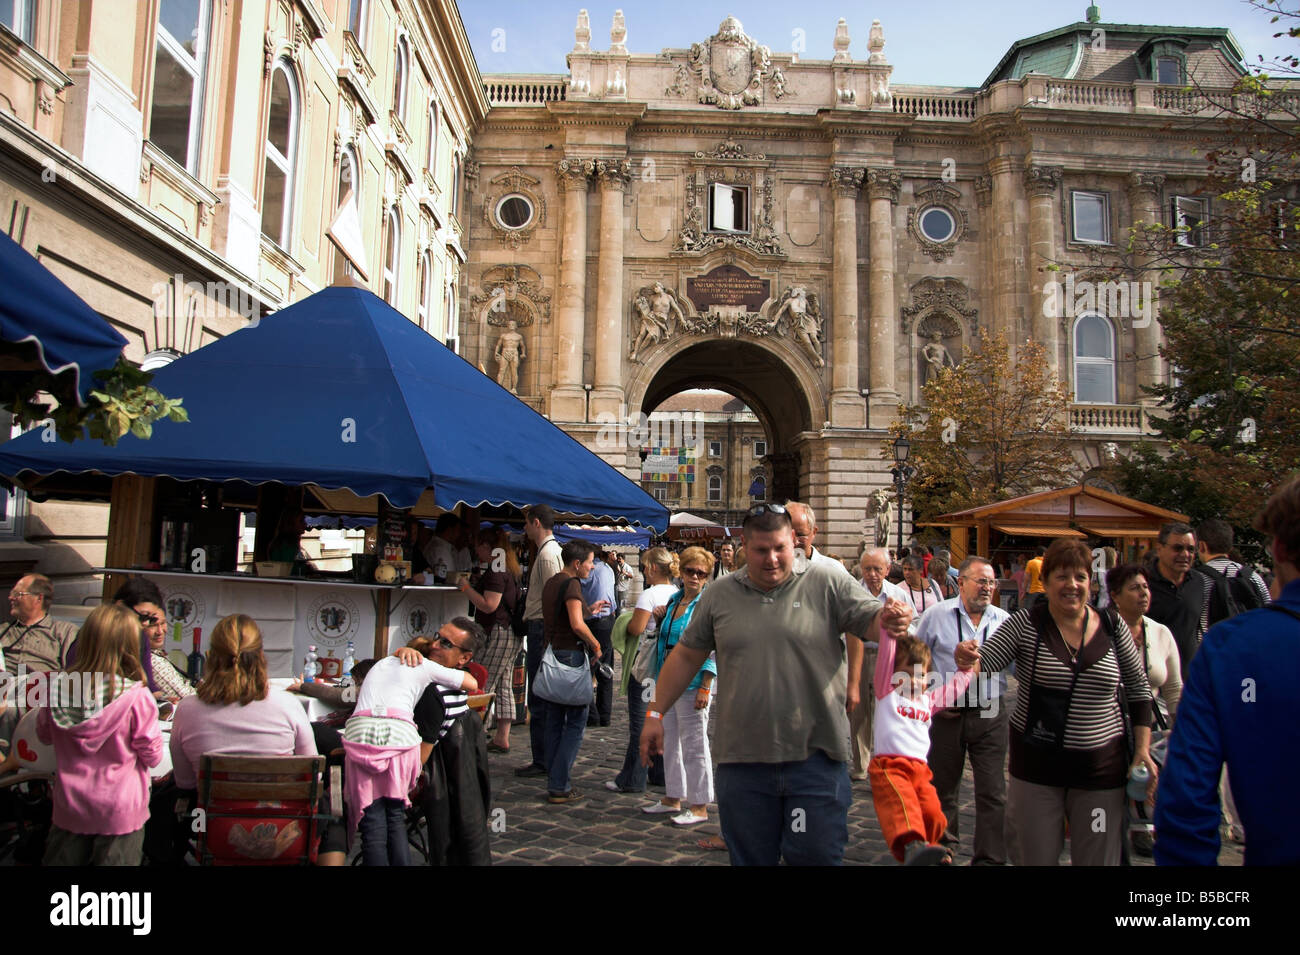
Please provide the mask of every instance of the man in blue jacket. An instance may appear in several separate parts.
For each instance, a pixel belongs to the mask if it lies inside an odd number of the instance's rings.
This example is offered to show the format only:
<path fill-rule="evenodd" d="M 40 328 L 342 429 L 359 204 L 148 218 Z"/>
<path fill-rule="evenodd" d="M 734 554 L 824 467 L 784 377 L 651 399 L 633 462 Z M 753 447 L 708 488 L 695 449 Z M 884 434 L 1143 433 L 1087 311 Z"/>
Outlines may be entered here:
<path fill-rule="evenodd" d="M 1254 525 L 1270 537 L 1278 598 L 1270 607 L 1242 613 L 1211 628 L 1193 660 L 1179 705 L 1164 772 L 1160 775 L 1155 819 L 1157 864 L 1165 865 L 1215 865 L 1220 847 L 1220 801 L 1217 789 L 1223 764 L 1228 764 L 1234 798 L 1246 833 L 1246 865 L 1300 865 L 1300 833 L 1291 823 L 1296 789 L 1300 784 L 1300 721 L 1295 720 L 1295 694 L 1300 682 L 1300 476 L 1295 476 L 1269 499 Z"/>

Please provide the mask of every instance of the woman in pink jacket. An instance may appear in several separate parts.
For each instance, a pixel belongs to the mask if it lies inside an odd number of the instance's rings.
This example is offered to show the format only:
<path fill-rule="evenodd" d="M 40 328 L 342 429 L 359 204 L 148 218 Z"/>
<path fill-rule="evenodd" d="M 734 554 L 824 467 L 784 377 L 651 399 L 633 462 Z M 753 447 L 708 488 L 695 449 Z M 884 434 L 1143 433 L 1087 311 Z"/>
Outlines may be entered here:
<path fill-rule="evenodd" d="M 54 746 L 58 764 L 54 794 L 52 824 L 44 859 L 44 865 L 140 865 L 145 823 L 149 814 L 150 768 L 158 766 L 163 752 L 157 705 L 147 686 L 139 654 L 142 633 L 135 613 L 119 605 L 104 605 L 93 610 L 78 634 L 75 669 L 50 675 L 49 704 L 37 714 L 37 738 Z"/>

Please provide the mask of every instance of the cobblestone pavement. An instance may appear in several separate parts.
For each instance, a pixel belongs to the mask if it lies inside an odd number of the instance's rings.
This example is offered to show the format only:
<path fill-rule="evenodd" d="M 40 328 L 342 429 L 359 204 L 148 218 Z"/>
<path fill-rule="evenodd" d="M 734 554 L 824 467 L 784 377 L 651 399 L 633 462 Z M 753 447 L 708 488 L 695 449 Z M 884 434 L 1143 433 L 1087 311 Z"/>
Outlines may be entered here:
<path fill-rule="evenodd" d="M 616 694 L 612 724 L 607 727 L 588 727 L 573 773 L 573 785 L 587 797 L 575 805 L 555 806 L 545 803 L 545 778 L 516 778 L 512 770 L 529 762 L 528 727 L 520 724 L 512 728 L 510 754 L 491 754 L 493 806 L 505 814 L 496 813 L 496 827 L 504 830 L 492 834 L 493 863 L 499 865 L 638 865 L 651 864 L 728 865 L 727 853 L 698 849 L 697 841 L 719 832 L 716 805 L 710 807 L 710 822 L 684 829 L 673 824 L 669 815 L 645 815 L 639 808 L 662 797 L 664 790 L 652 788 L 646 794 L 624 794 L 607 791 L 605 783 L 615 778 L 621 767 L 627 743 L 626 699 Z M 853 782 L 853 801 L 848 815 L 849 840 L 844 862 L 848 865 L 896 865 L 886 848 L 873 807 L 869 782 Z M 975 820 L 972 781 L 968 765 L 959 796 L 962 845 L 957 856 L 957 864 L 970 864 Z M 1241 847 L 1225 841 L 1220 865 L 1242 865 Z M 1150 865 L 1152 860 L 1137 858 L 1135 865 Z"/>

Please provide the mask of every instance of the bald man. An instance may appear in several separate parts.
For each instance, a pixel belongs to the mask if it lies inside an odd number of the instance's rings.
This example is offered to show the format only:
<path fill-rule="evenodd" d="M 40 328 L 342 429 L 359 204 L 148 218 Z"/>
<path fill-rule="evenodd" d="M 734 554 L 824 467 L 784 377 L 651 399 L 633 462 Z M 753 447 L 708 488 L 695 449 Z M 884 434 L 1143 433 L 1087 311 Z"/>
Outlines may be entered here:
<path fill-rule="evenodd" d="M 857 640 L 849 643 L 850 653 L 849 683 L 859 687 L 859 704 L 850 711 L 850 737 L 852 756 L 850 775 L 853 780 L 862 781 L 867 779 L 867 765 L 870 761 L 873 742 L 873 716 L 875 697 L 872 687 L 878 647 L 875 643 L 864 644 L 861 654 L 854 652 L 853 647 Z M 882 601 L 888 596 L 903 601 L 905 597 L 902 588 L 886 580 L 891 564 L 888 551 L 882 547 L 865 550 L 860 560 L 862 586 L 874 597 Z"/>

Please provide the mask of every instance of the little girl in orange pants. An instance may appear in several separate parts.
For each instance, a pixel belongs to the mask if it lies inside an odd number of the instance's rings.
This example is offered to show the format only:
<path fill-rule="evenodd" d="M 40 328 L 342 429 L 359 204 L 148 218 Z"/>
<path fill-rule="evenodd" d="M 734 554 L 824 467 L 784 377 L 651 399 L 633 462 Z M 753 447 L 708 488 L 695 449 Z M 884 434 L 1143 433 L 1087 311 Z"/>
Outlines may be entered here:
<path fill-rule="evenodd" d="M 927 762 L 930 723 L 933 714 L 961 699 L 972 677 L 973 668 L 958 672 L 945 686 L 927 691 L 925 676 L 931 665 L 930 649 L 922 642 L 910 636 L 895 638 L 882 628 L 874 681 L 876 704 L 873 737 L 874 756 L 867 765 L 875 809 L 892 856 L 908 865 L 942 864 L 952 861 L 949 852 L 937 844 L 947 825 Z"/>

